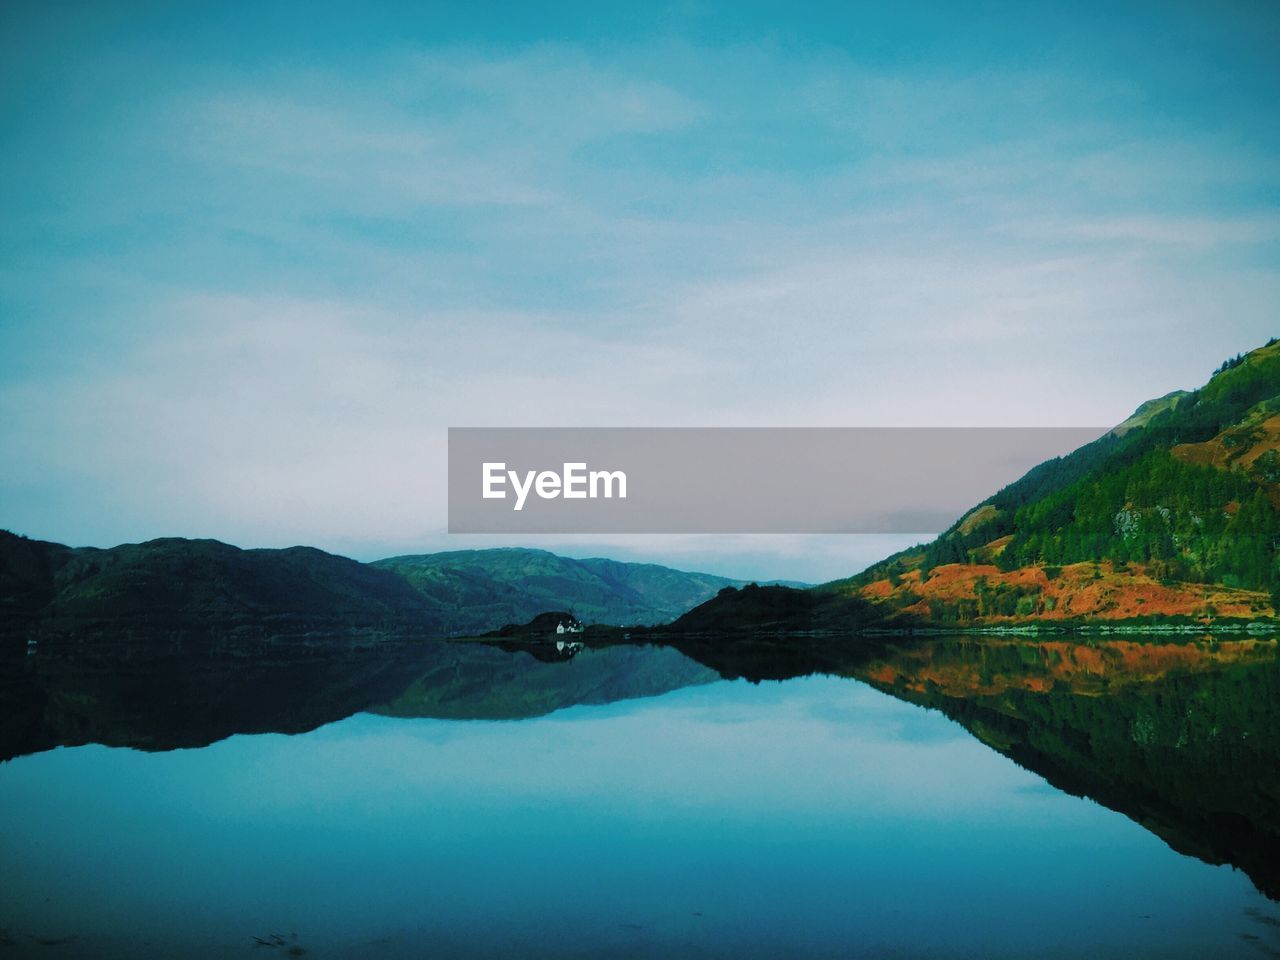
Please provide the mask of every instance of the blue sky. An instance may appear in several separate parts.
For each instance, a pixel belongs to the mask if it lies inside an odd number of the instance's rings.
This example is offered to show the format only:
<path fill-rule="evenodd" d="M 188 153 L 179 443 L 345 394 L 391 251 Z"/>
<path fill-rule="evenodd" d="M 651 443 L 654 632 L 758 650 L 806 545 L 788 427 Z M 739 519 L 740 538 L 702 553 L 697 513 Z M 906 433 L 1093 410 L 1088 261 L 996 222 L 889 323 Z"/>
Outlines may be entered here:
<path fill-rule="evenodd" d="M 265 547 L 306 542 L 360 557 L 481 544 L 444 535 L 444 429 L 451 425 L 1107 425 L 1149 397 L 1202 382 L 1221 359 L 1276 335 L 1280 279 L 1280 16 L 1273 4 L 954 4 L 394 5 L 8 4 L 0 25 L 0 526 L 43 538 L 96 546 L 178 533 Z M 637 556 L 751 576 L 833 577 L 880 556 L 892 542 L 839 538 L 629 538 L 535 542 L 578 554 Z"/>

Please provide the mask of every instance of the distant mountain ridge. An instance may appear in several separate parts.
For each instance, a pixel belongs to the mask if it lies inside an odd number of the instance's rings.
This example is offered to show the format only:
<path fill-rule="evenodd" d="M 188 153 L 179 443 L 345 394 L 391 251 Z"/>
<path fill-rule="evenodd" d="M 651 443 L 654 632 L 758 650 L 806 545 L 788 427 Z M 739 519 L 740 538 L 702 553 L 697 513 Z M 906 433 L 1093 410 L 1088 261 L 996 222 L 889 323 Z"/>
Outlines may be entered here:
<path fill-rule="evenodd" d="M 977 505 L 932 542 L 895 554 L 855 576 L 803 592 L 780 586 L 740 589 L 742 581 L 645 564 L 560 557 L 547 551 L 510 548 L 395 557 L 367 565 L 310 548 L 243 550 L 214 541 L 160 540 L 102 550 L 73 548 L 0 533 L 0 623 L 146 622 L 240 627 L 384 626 L 440 636 L 472 635 L 527 621 L 547 610 L 569 611 L 586 623 L 638 626 L 668 623 L 676 633 L 835 631 L 887 626 L 1002 626 L 1039 622 L 1172 621 L 1190 624 L 1275 618 L 1280 600 L 1280 342 L 1228 359 L 1198 391 L 1175 391 L 1145 404 L 1108 434 L 1066 456 L 1042 463 Z"/>
<path fill-rule="evenodd" d="M 72 632 L 87 625 L 293 632 L 343 627 L 442 636 L 483 633 L 551 609 L 569 609 L 582 621 L 601 623 L 658 623 L 670 620 L 737 581 L 708 574 L 679 571 L 657 565 L 597 559 L 575 560 L 540 550 L 505 548 L 398 557 L 367 564 L 309 547 L 246 550 L 214 540 L 161 539 L 109 548 L 75 548 L 0 531 L 0 623 L 11 628 Z"/>
<path fill-rule="evenodd" d="M 538 549 L 508 547 L 395 557 L 373 562 L 372 567 L 401 575 L 435 610 L 448 633 L 486 631 L 506 625 L 527 622 L 535 613 L 568 608 L 582 622 L 620 625 L 666 623 L 716 594 L 719 590 L 746 582 L 708 574 L 683 572 L 655 564 L 622 562 L 603 558 L 573 559 Z"/>

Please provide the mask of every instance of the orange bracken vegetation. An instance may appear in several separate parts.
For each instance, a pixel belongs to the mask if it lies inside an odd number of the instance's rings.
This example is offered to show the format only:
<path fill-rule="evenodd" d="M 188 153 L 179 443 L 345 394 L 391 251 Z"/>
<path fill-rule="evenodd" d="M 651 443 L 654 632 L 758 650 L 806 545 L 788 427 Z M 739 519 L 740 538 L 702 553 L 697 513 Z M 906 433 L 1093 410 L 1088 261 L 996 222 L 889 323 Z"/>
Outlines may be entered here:
<path fill-rule="evenodd" d="M 1280 414 L 1250 424 L 1246 433 L 1239 428 L 1229 428 L 1210 440 L 1199 443 L 1180 444 L 1171 448 L 1171 453 L 1180 460 L 1191 464 L 1215 466 L 1221 469 L 1235 469 L 1248 470 L 1259 457 L 1271 450 L 1280 450 Z"/>
<path fill-rule="evenodd" d="M 896 599 L 906 612 L 930 616 L 929 600 L 952 602 L 977 598 L 980 579 L 990 588 L 1003 584 L 1037 591 L 1037 612 L 1022 616 L 983 615 L 982 622 L 1005 623 L 1075 619 L 1121 620 L 1140 617 L 1210 616 L 1244 618 L 1271 615 L 1270 599 L 1264 592 L 1192 583 L 1165 584 L 1149 575 L 1139 563 L 1119 572 L 1110 562 L 1100 564 L 1082 563 L 1063 566 L 1056 578 L 1049 579 L 1042 565 L 1004 571 L 992 564 L 950 564 L 933 568 L 923 582 L 918 569 L 901 574 L 896 585 L 884 578 L 863 586 L 860 592 L 865 599 L 883 603 Z M 998 553 L 999 543 L 990 545 Z"/>

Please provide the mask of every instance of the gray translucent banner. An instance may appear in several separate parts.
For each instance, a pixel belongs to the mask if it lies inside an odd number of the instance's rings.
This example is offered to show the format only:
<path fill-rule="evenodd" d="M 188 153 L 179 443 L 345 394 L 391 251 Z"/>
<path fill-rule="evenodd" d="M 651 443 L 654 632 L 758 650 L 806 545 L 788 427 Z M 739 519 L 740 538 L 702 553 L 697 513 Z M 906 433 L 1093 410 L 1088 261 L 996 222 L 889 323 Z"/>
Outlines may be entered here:
<path fill-rule="evenodd" d="M 448 520 L 450 533 L 550 534 L 555 533 L 924 533 L 944 530 L 967 510 L 1041 462 L 1069 452 L 1104 435 L 1109 428 L 449 428 Z"/>

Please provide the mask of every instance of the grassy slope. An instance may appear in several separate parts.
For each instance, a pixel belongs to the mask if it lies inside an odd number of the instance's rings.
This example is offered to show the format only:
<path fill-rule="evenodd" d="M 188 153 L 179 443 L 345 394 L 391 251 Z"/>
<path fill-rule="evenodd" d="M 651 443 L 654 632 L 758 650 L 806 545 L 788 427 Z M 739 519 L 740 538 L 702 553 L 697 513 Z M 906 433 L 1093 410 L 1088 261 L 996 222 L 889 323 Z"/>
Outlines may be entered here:
<path fill-rule="evenodd" d="M 1238 500 L 1216 503 L 1226 527 L 1214 543 L 1187 522 L 1203 523 L 1203 517 L 1175 517 L 1160 521 L 1173 528 L 1168 556 L 1114 556 L 1113 530 L 1087 529 L 1100 546 L 1090 554 L 1077 544 L 1064 551 L 1066 558 L 1046 557 L 1038 539 L 1048 538 L 1056 549 L 1075 523 L 1079 534 L 1089 495 L 1126 471 L 1136 475 L 1142 459 L 1168 457 L 1181 464 L 1228 472 L 1242 487 L 1262 490 L 1273 509 L 1280 503 L 1280 343 L 1273 342 L 1225 366 L 1200 391 L 1173 394 L 1147 403 L 1114 432 L 1068 456 L 1043 464 L 972 510 L 935 541 L 890 557 L 858 576 L 824 586 L 825 591 L 872 601 L 889 614 L 900 613 L 936 622 L 1011 623 L 1039 620 L 1088 619 L 1254 617 L 1274 615 L 1273 594 L 1279 573 L 1269 535 L 1258 534 L 1260 556 L 1247 566 L 1218 558 L 1215 565 L 1204 558 L 1223 553 L 1222 544 L 1252 536 L 1252 529 L 1269 531 L 1273 516 L 1235 536 L 1229 525 L 1242 506 Z M 1161 506 L 1127 501 L 1112 504 L 1148 523 Z M 1014 563 L 1003 553 L 1016 550 Z"/>

